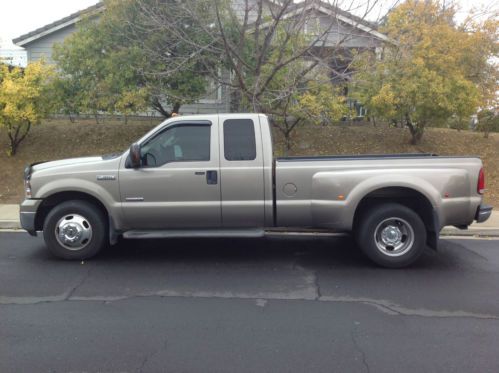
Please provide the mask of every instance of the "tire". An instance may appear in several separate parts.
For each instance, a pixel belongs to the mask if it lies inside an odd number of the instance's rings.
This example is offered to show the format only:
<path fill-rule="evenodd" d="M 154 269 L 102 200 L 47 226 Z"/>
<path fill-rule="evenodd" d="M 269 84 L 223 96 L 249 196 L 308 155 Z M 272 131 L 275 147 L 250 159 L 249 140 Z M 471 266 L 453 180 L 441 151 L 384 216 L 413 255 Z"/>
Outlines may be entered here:
<path fill-rule="evenodd" d="M 55 206 L 49 213 L 44 221 L 43 234 L 46 245 L 50 252 L 57 257 L 68 260 L 81 260 L 90 258 L 94 256 L 106 245 L 108 238 L 108 222 L 105 215 L 98 207 L 91 203 L 81 200 L 67 201 Z"/>
<path fill-rule="evenodd" d="M 408 207 L 394 203 L 388 203 L 374 205 L 367 211 L 361 217 L 355 233 L 355 237 L 358 244 L 365 255 L 376 264 L 388 268 L 401 268 L 406 267 L 414 263 L 421 255 L 426 247 L 426 238 L 427 234 L 425 226 L 419 215 Z"/>

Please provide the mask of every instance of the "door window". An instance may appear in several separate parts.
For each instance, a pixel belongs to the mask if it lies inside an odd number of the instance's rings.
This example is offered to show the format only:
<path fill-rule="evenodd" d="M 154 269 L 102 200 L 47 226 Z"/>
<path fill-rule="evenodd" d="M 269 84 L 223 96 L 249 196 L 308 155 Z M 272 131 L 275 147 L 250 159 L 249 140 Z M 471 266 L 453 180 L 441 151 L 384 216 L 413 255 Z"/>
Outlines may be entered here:
<path fill-rule="evenodd" d="M 254 124 L 252 120 L 248 119 L 232 119 L 224 121 L 223 125 L 224 137 L 224 153 L 225 159 L 229 161 L 254 160 L 256 159 L 256 149 Z"/>
<path fill-rule="evenodd" d="M 177 125 L 169 128 L 147 141 L 141 148 L 141 154 L 142 162 L 144 167 L 158 167 L 170 162 L 210 161 L 210 135 L 211 127 L 207 124 L 190 124 L 186 123 Z"/>

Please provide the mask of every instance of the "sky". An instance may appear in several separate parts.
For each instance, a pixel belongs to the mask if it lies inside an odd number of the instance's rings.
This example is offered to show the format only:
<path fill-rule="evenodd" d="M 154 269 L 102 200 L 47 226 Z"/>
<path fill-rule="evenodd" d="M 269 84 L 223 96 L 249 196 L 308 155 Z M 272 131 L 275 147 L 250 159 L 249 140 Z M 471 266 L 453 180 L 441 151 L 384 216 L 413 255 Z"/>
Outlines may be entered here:
<path fill-rule="evenodd" d="M 96 4 L 99 0 L 0 0 L 0 47 L 7 48 L 13 47 L 10 40 L 57 20 L 65 17 L 79 10 L 84 9 L 92 5 Z M 477 6 L 494 7 L 499 10 L 499 1 L 495 0 L 456 0 L 462 8 L 462 16 L 472 6 Z M 395 0 L 377 0 L 381 2 L 381 11 L 385 8 L 389 7 Z M 374 18 L 376 18 L 375 14 L 380 14 L 379 10 L 373 13 Z M 342 1 L 350 3 L 351 0 L 340 0 Z"/>
<path fill-rule="evenodd" d="M 3 48 L 9 47 L 12 39 L 36 29 L 57 20 L 65 17 L 79 10 L 84 9 L 92 5 L 96 4 L 99 0 L 0 0 L 0 37 Z"/>

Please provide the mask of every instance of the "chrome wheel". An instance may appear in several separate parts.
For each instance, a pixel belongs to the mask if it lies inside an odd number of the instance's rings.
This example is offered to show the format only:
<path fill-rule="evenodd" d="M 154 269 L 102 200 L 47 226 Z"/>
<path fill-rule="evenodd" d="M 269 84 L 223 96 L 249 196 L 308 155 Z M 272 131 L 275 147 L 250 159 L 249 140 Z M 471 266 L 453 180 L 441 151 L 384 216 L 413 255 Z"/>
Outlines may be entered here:
<path fill-rule="evenodd" d="M 399 218 L 389 218 L 382 221 L 375 229 L 374 236 L 376 247 L 385 255 L 393 257 L 404 255 L 406 253 L 411 249 L 414 244 L 415 237 L 413 228 L 411 226 L 407 221 Z"/>
<path fill-rule="evenodd" d="M 92 228 L 88 220 L 83 216 L 76 214 L 70 214 L 63 217 L 57 222 L 55 230 L 55 235 L 59 244 L 72 251 L 80 250 L 87 246 L 90 242 L 92 238 Z"/>

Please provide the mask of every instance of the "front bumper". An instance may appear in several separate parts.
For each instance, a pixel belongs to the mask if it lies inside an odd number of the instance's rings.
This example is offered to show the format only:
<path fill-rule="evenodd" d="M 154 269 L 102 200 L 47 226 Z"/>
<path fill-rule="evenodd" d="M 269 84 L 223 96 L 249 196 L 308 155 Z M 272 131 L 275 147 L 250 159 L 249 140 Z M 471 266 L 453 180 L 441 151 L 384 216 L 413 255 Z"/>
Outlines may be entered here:
<path fill-rule="evenodd" d="M 479 223 L 486 222 L 484 221 L 488 220 L 492 212 L 492 206 L 486 205 L 480 205 L 477 210 L 475 217 L 475 220 Z"/>
<path fill-rule="evenodd" d="M 36 199 L 26 199 L 20 206 L 20 219 L 21 227 L 28 232 L 31 236 L 36 236 L 36 227 L 35 223 L 36 215 L 38 208 L 42 202 L 42 200 Z"/>

